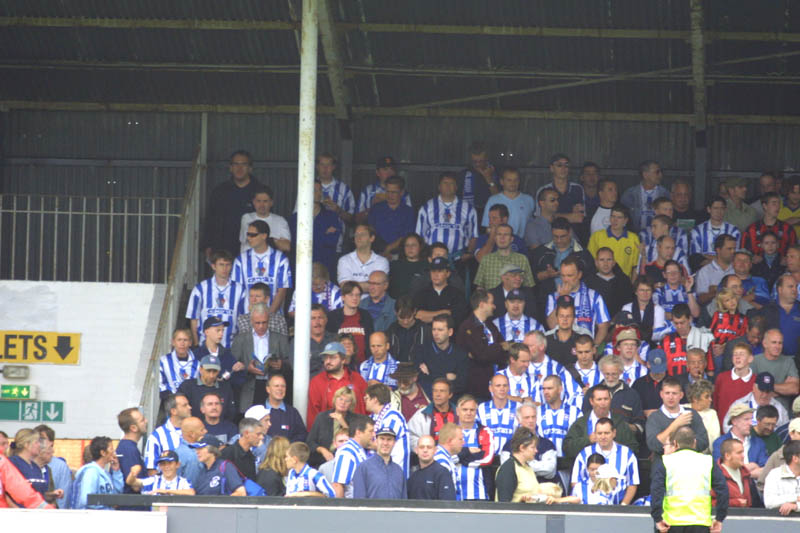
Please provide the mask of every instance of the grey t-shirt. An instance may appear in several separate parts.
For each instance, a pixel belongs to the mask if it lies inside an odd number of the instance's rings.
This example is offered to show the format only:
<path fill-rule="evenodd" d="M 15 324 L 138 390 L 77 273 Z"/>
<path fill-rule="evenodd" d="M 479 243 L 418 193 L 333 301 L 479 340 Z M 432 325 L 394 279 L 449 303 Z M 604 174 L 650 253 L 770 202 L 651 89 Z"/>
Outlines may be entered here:
<path fill-rule="evenodd" d="M 548 243 L 552 240 L 552 236 L 551 223 L 545 218 L 541 216 L 537 216 L 528 220 L 525 229 L 524 240 L 529 247 L 533 246 L 537 246 Z"/>
<path fill-rule="evenodd" d="M 798 377 L 798 372 L 795 364 L 793 358 L 783 355 L 779 356 L 777 360 L 768 360 L 764 354 L 760 354 L 755 356 L 751 366 L 752 371 L 756 374 L 763 372 L 769 372 L 775 379 L 775 383 L 779 384 L 785 382 L 788 377 Z"/>

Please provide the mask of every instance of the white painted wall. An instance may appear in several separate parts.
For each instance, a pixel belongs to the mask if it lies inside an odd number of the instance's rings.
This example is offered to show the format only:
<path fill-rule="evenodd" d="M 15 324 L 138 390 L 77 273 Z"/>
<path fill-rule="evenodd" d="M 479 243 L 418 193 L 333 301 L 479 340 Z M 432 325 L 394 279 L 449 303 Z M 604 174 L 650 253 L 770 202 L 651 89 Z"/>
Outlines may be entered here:
<path fill-rule="evenodd" d="M 45 510 L 3 509 L 3 531 L 19 531 L 23 530 L 36 531 L 112 531 L 116 533 L 167 533 L 167 519 L 166 512 L 150 512 L 95 510 Z"/>
<path fill-rule="evenodd" d="M 23 381 L 39 387 L 38 401 L 64 401 L 65 422 L 52 424 L 58 438 L 90 438 L 100 435 L 116 438 L 122 435 L 116 423 L 117 412 L 132 406 L 141 393 L 134 382 L 137 371 L 146 367 L 151 353 L 164 297 L 165 285 L 103 283 L 2 281 L 0 285 L 0 326 L 1 330 L 50 331 L 69 333 L 82 333 L 79 365 L 30 364 L 30 379 Z M 0 428 L 12 436 L 19 428 L 32 427 L 30 423 L 0 421 Z M 21 383 L 7 380 L 0 375 L 0 383 Z"/>

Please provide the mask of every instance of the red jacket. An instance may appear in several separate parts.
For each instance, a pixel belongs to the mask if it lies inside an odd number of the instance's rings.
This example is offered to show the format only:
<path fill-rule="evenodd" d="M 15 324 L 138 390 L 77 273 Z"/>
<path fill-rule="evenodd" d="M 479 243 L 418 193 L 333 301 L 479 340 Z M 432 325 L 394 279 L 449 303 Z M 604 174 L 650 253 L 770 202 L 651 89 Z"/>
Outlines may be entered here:
<path fill-rule="evenodd" d="M 743 491 L 740 491 L 739 487 L 726 468 L 724 468 L 720 461 L 719 465 L 727 483 L 729 494 L 729 507 L 760 507 L 760 505 L 754 505 L 753 490 L 754 483 L 748 470 L 745 466 L 740 467 L 741 478 Z M 716 494 L 712 489 L 712 499 L 713 505 L 716 505 Z M 756 493 L 757 503 L 760 503 L 760 499 Z"/>
<path fill-rule="evenodd" d="M 0 454 L 0 508 L 5 508 L 10 507 L 7 497 L 10 495 L 17 502 L 29 509 L 46 508 L 55 508 L 51 505 L 46 504 L 40 493 L 34 490 L 30 484 L 10 461 L 4 456 Z"/>
<path fill-rule="evenodd" d="M 309 392 L 307 412 L 307 428 L 311 428 L 317 415 L 323 411 L 333 408 L 333 396 L 340 387 L 348 386 L 353 390 L 356 400 L 354 412 L 361 414 L 365 414 L 364 396 L 367 385 L 365 381 L 358 372 L 352 371 L 345 367 L 343 377 L 337 380 L 330 377 L 328 373 L 323 371 L 312 378 L 309 384 Z"/>

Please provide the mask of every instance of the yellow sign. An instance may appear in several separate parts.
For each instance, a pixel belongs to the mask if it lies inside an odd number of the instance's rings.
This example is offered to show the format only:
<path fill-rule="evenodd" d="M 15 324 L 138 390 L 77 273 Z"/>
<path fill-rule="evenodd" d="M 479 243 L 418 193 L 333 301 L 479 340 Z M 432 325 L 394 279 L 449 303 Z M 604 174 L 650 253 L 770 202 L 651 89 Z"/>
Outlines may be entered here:
<path fill-rule="evenodd" d="M 79 358 L 81 334 L 76 333 L 43 332 L 33 331 L 0 331 L 0 362 L 7 364 L 50 364 L 73 365 L 79 364 Z"/>

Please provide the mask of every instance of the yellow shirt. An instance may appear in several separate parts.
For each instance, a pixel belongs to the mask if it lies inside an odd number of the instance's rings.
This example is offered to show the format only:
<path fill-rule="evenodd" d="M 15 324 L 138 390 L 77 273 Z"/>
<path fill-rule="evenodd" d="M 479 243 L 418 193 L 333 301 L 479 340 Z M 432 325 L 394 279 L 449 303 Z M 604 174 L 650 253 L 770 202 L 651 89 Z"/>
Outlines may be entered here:
<path fill-rule="evenodd" d="M 792 210 L 784 203 L 780 210 L 778 216 L 778 220 L 785 221 L 792 218 L 800 217 L 800 206 L 796 209 Z M 794 228 L 798 238 L 800 238 L 800 224 L 796 224 Z"/>
<path fill-rule="evenodd" d="M 615 260 L 625 274 L 632 280 L 634 279 L 633 274 L 638 264 L 640 255 L 639 248 L 640 241 L 637 235 L 633 232 L 625 230 L 620 238 L 615 237 L 609 228 L 594 232 L 591 236 L 587 247 L 592 256 L 596 258 L 597 252 L 600 248 L 607 247 L 613 251 Z"/>

